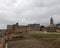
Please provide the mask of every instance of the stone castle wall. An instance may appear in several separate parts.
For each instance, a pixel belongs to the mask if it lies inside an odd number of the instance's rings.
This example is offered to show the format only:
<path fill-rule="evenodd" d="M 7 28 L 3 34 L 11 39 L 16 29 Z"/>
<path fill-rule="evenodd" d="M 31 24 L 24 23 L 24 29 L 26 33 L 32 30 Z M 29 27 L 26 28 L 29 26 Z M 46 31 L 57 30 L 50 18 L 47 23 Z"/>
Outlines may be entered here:
<path fill-rule="evenodd" d="M 30 31 L 40 31 L 40 24 L 30 24 L 29 26 L 28 24 L 27 30 Z"/>
<path fill-rule="evenodd" d="M 31 25 L 23 26 L 18 26 L 14 25 L 16 26 L 11 25 L 7 25 L 7 30 L 11 32 L 14 30 L 14 32 L 18 32 L 27 31 L 40 31 L 40 24 L 29 24 Z"/>

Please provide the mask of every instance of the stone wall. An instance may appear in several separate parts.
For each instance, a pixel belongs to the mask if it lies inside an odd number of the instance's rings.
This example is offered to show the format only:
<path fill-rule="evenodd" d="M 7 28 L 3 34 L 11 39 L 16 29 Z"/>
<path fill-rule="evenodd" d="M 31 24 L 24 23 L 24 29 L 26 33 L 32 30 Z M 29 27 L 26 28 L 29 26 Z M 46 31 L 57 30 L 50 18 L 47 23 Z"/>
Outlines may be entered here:
<path fill-rule="evenodd" d="M 40 31 L 40 24 L 29 24 L 31 25 L 23 26 L 25 25 L 21 26 L 19 26 L 13 25 L 15 26 L 11 25 L 7 25 L 7 30 L 10 32 L 14 32 L 12 31 L 17 32 L 29 31 Z"/>
<path fill-rule="evenodd" d="M 40 31 L 40 24 L 30 24 L 29 26 L 28 24 L 27 30 L 30 31 Z"/>
<path fill-rule="evenodd" d="M 22 32 L 27 31 L 27 26 L 16 26 L 14 29 L 15 32 Z"/>

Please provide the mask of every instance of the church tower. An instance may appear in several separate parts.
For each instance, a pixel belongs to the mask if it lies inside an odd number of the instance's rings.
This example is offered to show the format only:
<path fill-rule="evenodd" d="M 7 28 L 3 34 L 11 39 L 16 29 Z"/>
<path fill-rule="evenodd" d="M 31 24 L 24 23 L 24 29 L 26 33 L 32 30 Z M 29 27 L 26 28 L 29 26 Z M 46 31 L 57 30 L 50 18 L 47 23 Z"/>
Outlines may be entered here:
<path fill-rule="evenodd" d="M 52 17 L 51 16 L 50 23 L 50 27 L 54 27 L 54 22 Z"/>
<path fill-rule="evenodd" d="M 50 32 L 55 32 L 55 28 L 53 18 L 51 16 L 50 21 Z"/>

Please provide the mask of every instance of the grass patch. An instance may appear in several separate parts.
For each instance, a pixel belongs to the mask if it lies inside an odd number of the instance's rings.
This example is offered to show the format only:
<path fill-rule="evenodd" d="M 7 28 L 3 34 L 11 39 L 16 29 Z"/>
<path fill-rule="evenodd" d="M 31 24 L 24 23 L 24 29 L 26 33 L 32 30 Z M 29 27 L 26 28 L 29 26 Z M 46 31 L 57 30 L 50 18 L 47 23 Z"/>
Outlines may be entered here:
<path fill-rule="evenodd" d="M 50 34 L 38 33 L 29 33 L 29 35 L 37 38 L 60 38 L 60 34 Z"/>

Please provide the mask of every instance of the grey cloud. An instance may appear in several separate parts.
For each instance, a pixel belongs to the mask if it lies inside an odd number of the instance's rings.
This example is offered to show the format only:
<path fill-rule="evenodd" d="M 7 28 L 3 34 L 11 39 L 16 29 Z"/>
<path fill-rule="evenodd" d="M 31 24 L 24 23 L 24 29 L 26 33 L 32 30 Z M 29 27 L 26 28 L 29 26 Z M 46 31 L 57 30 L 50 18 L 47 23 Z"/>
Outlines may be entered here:
<path fill-rule="evenodd" d="M 54 19 L 55 22 L 56 20 L 55 24 L 60 22 L 59 19 L 60 21 L 60 0 L 2 0 L 4 1 L 0 0 L 0 2 L 3 2 L 1 3 L 0 4 L 0 23 L 1 27 L 0 28 L 5 28 L 7 24 L 13 24 L 17 22 L 21 23 L 19 24 L 24 24 L 25 25 L 31 23 L 38 23 L 42 25 L 49 25 L 50 17 L 52 16 Z M 1 6 L 1 4 L 2 4 L 2 5 Z M 3 24 L 3 25 L 2 26 L 2 24 Z"/>

